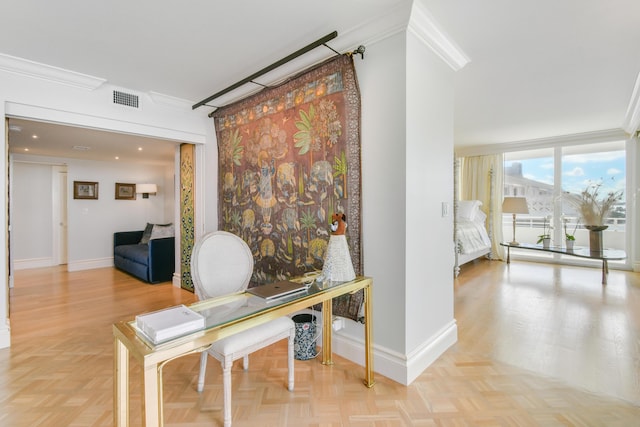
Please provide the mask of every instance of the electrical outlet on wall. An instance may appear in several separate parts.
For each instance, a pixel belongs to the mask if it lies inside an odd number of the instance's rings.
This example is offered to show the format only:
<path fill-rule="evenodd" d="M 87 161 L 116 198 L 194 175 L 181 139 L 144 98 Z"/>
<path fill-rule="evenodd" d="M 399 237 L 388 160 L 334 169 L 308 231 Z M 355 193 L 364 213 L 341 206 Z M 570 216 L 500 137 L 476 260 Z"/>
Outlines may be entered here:
<path fill-rule="evenodd" d="M 340 317 L 334 317 L 333 320 L 332 324 L 334 332 L 344 328 L 345 324 L 344 323 L 344 319 Z"/>

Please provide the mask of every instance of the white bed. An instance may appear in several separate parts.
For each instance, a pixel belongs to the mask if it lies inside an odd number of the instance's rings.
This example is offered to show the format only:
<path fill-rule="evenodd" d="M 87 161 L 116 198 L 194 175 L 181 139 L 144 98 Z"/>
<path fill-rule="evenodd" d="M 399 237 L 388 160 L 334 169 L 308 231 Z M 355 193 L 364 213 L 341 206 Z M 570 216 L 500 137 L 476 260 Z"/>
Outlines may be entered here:
<path fill-rule="evenodd" d="M 486 215 L 480 208 L 483 204 L 478 200 L 465 200 L 457 202 L 455 222 L 455 243 L 456 255 L 455 276 L 459 275 L 460 266 L 466 263 L 485 255 L 489 255 L 491 251 L 491 240 L 487 231 L 486 224 Z"/>

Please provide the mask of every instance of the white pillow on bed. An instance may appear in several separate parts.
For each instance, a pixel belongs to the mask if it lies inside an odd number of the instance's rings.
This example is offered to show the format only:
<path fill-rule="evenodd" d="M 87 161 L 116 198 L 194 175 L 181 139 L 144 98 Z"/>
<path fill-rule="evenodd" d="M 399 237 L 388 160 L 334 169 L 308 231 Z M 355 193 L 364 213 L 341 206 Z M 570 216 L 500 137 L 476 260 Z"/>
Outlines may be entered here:
<path fill-rule="evenodd" d="M 485 213 L 480 209 L 478 209 L 476 213 L 475 218 L 472 220 L 475 222 L 483 225 L 484 227 L 485 225 L 486 219 L 487 217 Z"/>
<path fill-rule="evenodd" d="M 457 219 L 460 220 L 464 220 L 473 221 L 475 218 L 479 210 L 479 208 L 482 204 L 482 202 L 478 200 L 464 200 L 458 202 Z"/>

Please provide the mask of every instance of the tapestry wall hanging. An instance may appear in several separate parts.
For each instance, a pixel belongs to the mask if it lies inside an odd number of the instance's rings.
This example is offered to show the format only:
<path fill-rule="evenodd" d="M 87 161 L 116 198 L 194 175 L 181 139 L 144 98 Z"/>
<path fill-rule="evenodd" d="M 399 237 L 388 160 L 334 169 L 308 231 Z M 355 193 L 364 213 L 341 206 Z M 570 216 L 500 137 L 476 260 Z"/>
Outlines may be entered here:
<path fill-rule="evenodd" d="M 346 234 L 355 274 L 362 274 L 361 243 L 360 97 L 352 57 L 342 54 L 276 87 L 266 89 L 251 97 L 215 111 L 214 116 L 219 155 L 219 229 L 231 232 L 243 238 L 253 251 L 255 264 L 252 284 L 263 284 L 321 269 L 330 234 L 329 223 L 334 211 L 346 214 L 348 226 Z"/>

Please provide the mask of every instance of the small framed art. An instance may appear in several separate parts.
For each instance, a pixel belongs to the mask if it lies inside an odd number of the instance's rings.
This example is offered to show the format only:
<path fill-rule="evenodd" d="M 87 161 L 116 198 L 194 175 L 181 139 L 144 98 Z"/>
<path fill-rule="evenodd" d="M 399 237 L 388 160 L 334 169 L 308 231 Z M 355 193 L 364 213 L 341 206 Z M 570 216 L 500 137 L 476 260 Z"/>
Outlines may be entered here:
<path fill-rule="evenodd" d="M 126 183 L 115 183 L 115 199 L 120 200 L 136 200 L 136 184 Z"/>
<path fill-rule="evenodd" d="M 98 182 L 78 181 L 74 181 L 74 188 L 73 195 L 74 199 L 98 199 Z"/>

